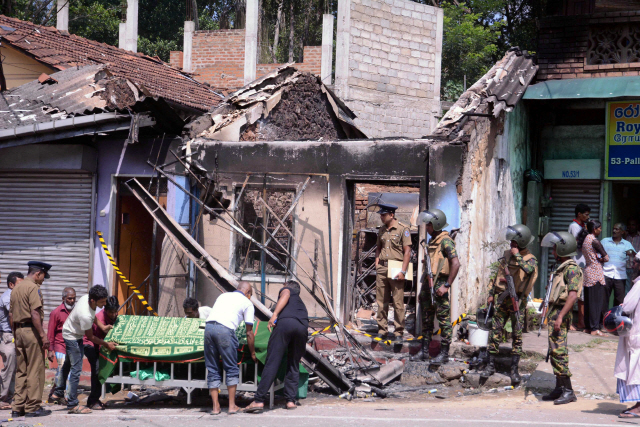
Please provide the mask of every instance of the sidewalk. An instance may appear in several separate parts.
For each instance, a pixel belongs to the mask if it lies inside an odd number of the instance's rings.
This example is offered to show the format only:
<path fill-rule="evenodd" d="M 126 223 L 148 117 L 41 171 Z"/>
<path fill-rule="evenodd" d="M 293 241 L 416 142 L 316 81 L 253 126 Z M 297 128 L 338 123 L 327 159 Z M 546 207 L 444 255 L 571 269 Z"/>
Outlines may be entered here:
<path fill-rule="evenodd" d="M 605 338 L 596 337 L 580 332 L 571 332 L 568 337 L 569 355 L 569 367 L 572 374 L 572 384 L 576 393 L 616 396 L 616 381 L 613 372 L 618 342 L 618 338 L 614 336 Z M 534 353 L 541 358 L 535 371 L 527 383 L 527 387 L 532 388 L 551 389 L 555 387 L 555 377 L 550 363 L 545 363 L 544 359 L 547 353 L 548 343 L 547 331 L 543 331 L 539 338 L 536 332 L 525 333 L 523 339 L 523 349 L 527 352 Z"/>

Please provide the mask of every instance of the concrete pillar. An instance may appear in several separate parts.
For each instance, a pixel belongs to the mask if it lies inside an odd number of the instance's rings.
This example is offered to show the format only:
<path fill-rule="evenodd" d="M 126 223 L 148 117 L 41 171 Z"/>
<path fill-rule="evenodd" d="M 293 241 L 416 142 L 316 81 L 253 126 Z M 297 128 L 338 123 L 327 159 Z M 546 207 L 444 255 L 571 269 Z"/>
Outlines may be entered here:
<path fill-rule="evenodd" d="M 338 96 L 344 99 L 348 98 L 349 56 L 350 34 L 350 10 L 351 0 L 338 0 L 338 15 L 336 42 L 335 88 Z"/>
<path fill-rule="evenodd" d="M 57 10 L 56 21 L 56 28 L 60 31 L 68 31 L 69 23 L 69 0 L 57 0 L 56 6 Z"/>
<path fill-rule="evenodd" d="M 182 67 L 184 72 L 193 72 L 192 62 L 193 42 L 193 35 L 195 31 L 195 21 L 184 21 L 184 31 L 183 54 L 183 63 Z"/>
<path fill-rule="evenodd" d="M 443 9 L 438 8 L 436 18 L 436 49 L 434 85 L 434 99 L 440 102 L 441 78 L 442 51 L 443 35 L 443 17 L 444 13 Z M 441 117 L 441 108 L 437 115 Z"/>
<path fill-rule="evenodd" d="M 321 81 L 326 85 L 332 85 L 333 38 L 334 18 L 333 14 L 323 14 L 322 41 L 321 73 Z"/>
<path fill-rule="evenodd" d="M 259 15 L 258 4 L 258 0 L 247 0 L 246 5 L 245 43 L 244 72 L 244 85 L 248 84 L 256 79 L 257 55 L 258 46 L 257 42 L 258 38 L 258 19 Z"/>
<path fill-rule="evenodd" d="M 119 42 L 118 47 L 121 49 L 126 49 L 126 23 L 124 22 L 120 22 L 119 25 Z"/>
<path fill-rule="evenodd" d="M 126 34 L 125 49 L 133 52 L 137 52 L 138 26 L 138 0 L 127 0 L 127 5 Z"/>

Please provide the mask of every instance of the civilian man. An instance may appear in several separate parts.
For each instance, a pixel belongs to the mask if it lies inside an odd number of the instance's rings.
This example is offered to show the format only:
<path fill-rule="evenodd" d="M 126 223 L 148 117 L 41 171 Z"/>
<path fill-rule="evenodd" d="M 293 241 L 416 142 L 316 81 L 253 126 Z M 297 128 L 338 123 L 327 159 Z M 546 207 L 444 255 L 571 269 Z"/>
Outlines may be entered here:
<path fill-rule="evenodd" d="M 99 369 L 99 357 L 100 345 L 96 344 L 88 339 L 86 335 L 83 338 L 84 354 L 89 362 L 91 369 L 91 391 L 87 401 L 87 407 L 93 410 L 105 410 L 105 405 L 100 401 L 101 391 L 101 384 L 98 377 Z M 103 310 L 96 314 L 96 319 L 106 326 L 114 325 L 118 315 L 119 303 L 116 296 L 108 296 Z M 101 339 L 105 339 L 106 332 L 98 327 L 97 321 L 93 323 L 92 329 L 94 337 Z"/>
<path fill-rule="evenodd" d="M 74 306 L 76 301 L 76 293 L 73 287 L 66 287 L 62 293 L 62 303 L 55 309 L 50 314 L 48 326 L 48 339 L 50 343 L 50 349 L 48 353 L 48 358 L 51 363 L 56 358 L 57 364 L 57 369 L 54 384 L 49 395 L 49 402 L 52 403 L 62 404 L 66 406 L 67 400 L 63 397 L 54 400 L 53 395 L 57 392 L 59 386 L 66 384 L 66 378 L 61 383 L 60 378 L 62 371 L 69 373 L 70 367 L 70 363 L 66 356 L 66 349 L 62 335 L 62 330 L 63 326 Z M 63 387 L 57 395 L 63 395 L 64 389 Z"/>
<path fill-rule="evenodd" d="M 636 253 L 640 252 L 640 233 L 638 233 L 638 224 L 636 219 L 633 218 L 628 220 L 627 225 L 627 233 L 625 239 L 629 241 L 632 245 Z M 633 281 L 637 274 L 633 268 L 633 260 L 629 259 L 627 263 L 627 278 L 625 290 L 627 294 L 633 285 Z"/>
<path fill-rule="evenodd" d="M 239 378 L 239 370 L 237 358 L 238 342 L 235 332 L 241 322 L 245 320 L 247 339 L 252 359 L 256 361 L 254 341 L 254 335 L 252 329 L 254 321 L 254 307 L 250 300 L 252 293 L 252 286 L 247 282 L 240 282 L 236 291 L 222 294 L 217 299 L 210 315 L 207 319 L 205 328 L 204 345 L 205 365 L 207 369 L 207 378 L 208 386 L 213 402 L 213 416 L 221 413 L 218 396 L 222 378 L 218 362 L 222 359 L 222 366 L 226 374 L 226 382 L 228 393 L 229 405 L 228 414 L 234 414 L 241 409 L 235 405 L 235 394 Z"/>
<path fill-rule="evenodd" d="M 393 300 L 394 314 L 394 343 L 402 343 L 405 320 L 404 289 L 405 279 L 411 255 L 411 239 L 409 227 L 398 222 L 395 216 L 397 206 L 385 204 L 378 204 L 380 217 L 383 225 L 379 228 L 375 258 L 376 274 L 376 301 L 378 308 L 376 318 L 378 326 L 378 338 L 387 339 L 388 329 L 388 309 L 390 301 Z M 402 261 L 401 271 L 393 277 L 389 276 L 389 261 Z"/>
<path fill-rule="evenodd" d="M 66 356 L 70 361 L 71 368 L 69 378 L 67 407 L 70 414 L 85 414 L 93 412 L 88 407 L 80 408 L 77 396 L 77 390 L 82 369 L 82 363 L 84 351 L 83 338 L 85 334 L 90 341 L 98 345 L 104 345 L 111 351 L 115 350 L 116 344 L 112 342 L 106 342 L 99 338 L 94 336 L 92 327 L 94 323 L 106 334 L 112 327 L 104 325 L 100 320 L 96 319 L 96 308 L 105 306 L 108 295 L 107 289 L 100 285 L 95 285 L 90 289 L 88 294 L 80 298 L 64 324 L 62 333 L 66 349 Z M 62 381 L 66 381 L 68 372 L 63 371 L 61 375 Z M 57 393 L 64 388 L 59 387 Z M 53 396 L 60 398 L 59 394 Z"/>
<path fill-rule="evenodd" d="M 204 306 L 200 306 L 200 305 L 197 299 L 189 297 L 184 300 L 183 305 L 183 309 L 185 313 L 185 318 L 192 318 L 207 319 L 212 311 L 211 307 Z"/>
<path fill-rule="evenodd" d="M 12 406 L 11 419 L 22 416 L 31 417 L 49 416 L 52 412 L 41 407 L 45 381 L 45 352 L 49 347 L 49 342 L 43 327 L 44 314 L 43 309 L 43 299 L 40 287 L 45 279 L 50 277 L 48 271 L 53 267 L 49 264 L 37 261 L 29 261 L 27 276 L 12 292 L 10 298 L 10 321 L 15 338 L 16 356 L 17 370 L 16 368 L 15 394 Z"/>
<path fill-rule="evenodd" d="M 16 366 L 16 352 L 13 340 L 14 338 L 11 326 L 9 321 L 10 305 L 10 296 L 14 287 L 24 279 L 23 273 L 13 272 L 8 275 L 7 280 L 8 290 L 4 292 L 0 298 L 0 352 L 3 362 L 3 368 L 0 374 L 0 409 L 11 409 L 12 390 L 14 386 Z"/>
<path fill-rule="evenodd" d="M 299 367 L 300 361 L 306 350 L 306 344 L 308 337 L 308 311 L 300 296 L 300 284 L 295 281 L 288 281 L 279 293 L 278 301 L 268 325 L 269 330 L 274 329 L 269 339 L 265 364 L 255 397 L 255 401 L 245 408 L 245 412 L 252 413 L 258 413 L 262 412 L 270 388 L 275 380 L 283 359 L 286 354 L 286 372 L 284 382 L 284 392 L 287 409 L 295 409 L 299 379 Z"/>
<path fill-rule="evenodd" d="M 627 275 L 626 268 L 629 257 L 635 253 L 633 246 L 630 242 L 622 238 L 626 228 L 624 224 L 620 223 L 616 223 L 612 230 L 612 237 L 602 239 L 602 245 L 609 256 L 609 261 L 605 263 L 603 267 L 605 279 L 605 297 L 603 307 L 603 313 L 609 310 L 609 300 L 613 290 L 614 295 L 614 306 L 622 304 L 624 300 Z"/>
<path fill-rule="evenodd" d="M 584 270 L 586 266 L 586 261 L 581 249 L 582 243 L 587 234 L 586 225 L 590 217 L 590 207 L 585 204 L 577 204 L 574 211 L 575 218 L 570 225 L 567 231 L 572 234 L 578 243 L 578 247 L 576 251 L 576 256 L 572 257 L 579 267 Z M 584 316 L 584 295 L 580 294 L 578 300 L 578 312 L 577 325 L 578 329 L 585 329 Z M 574 326 L 570 324 L 570 330 L 575 330 Z"/>

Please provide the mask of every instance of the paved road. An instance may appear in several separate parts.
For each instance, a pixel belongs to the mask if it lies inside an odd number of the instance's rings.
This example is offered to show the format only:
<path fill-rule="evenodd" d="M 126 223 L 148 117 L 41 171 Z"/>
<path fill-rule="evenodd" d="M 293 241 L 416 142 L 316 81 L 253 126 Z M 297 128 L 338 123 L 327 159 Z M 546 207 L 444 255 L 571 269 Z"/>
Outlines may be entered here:
<path fill-rule="evenodd" d="M 33 425 L 40 421 L 45 427 L 107 425 L 139 427 L 156 426 L 207 426 L 211 424 L 225 426 L 311 427 L 330 426 L 425 426 L 494 426 L 625 426 L 640 424 L 640 420 L 618 419 L 617 414 L 627 406 L 612 400 L 581 400 L 574 404 L 554 407 L 551 403 L 540 402 L 533 396 L 524 397 L 524 393 L 516 391 L 497 395 L 487 395 L 439 400 L 433 397 L 415 396 L 405 399 L 390 399 L 365 402 L 361 400 L 348 402 L 334 398 L 313 399 L 294 411 L 288 411 L 280 407 L 259 415 L 244 414 L 212 416 L 196 408 L 112 409 L 87 415 L 69 415 L 59 409 L 52 416 L 26 421 L 9 422 L 9 427 L 16 427 L 20 424 Z M 5 415 L 6 411 L 1 411 L 0 415 Z"/>

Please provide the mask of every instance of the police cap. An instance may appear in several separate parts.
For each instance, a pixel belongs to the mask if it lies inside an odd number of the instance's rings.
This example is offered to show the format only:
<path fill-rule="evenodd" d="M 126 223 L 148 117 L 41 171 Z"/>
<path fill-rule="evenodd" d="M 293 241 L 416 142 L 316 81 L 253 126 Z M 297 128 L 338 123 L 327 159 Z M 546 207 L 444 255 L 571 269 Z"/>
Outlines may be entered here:
<path fill-rule="evenodd" d="M 47 272 L 53 267 L 50 264 L 39 261 L 30 261 L 26 264 L 31 268 L 37 268 L 44 272 L 45 274 L 45 278 L 50 278 L 50 276 Z"/>
<path fill-rule="evenodd" d="M 395 211 L 399 208 L 397 206 L 389 204 L 385 204 L 379 203 L 376 205 L 381 209 L 376 213 L 381 214 L 394 213 L 395 215 Z"/>

